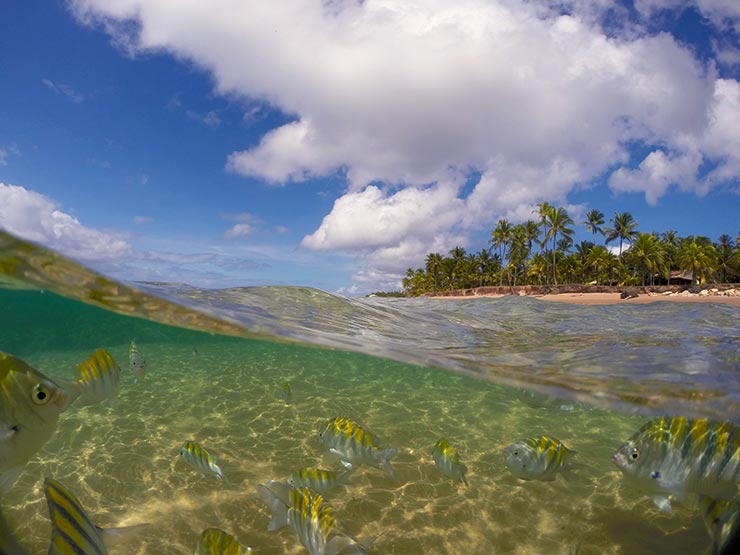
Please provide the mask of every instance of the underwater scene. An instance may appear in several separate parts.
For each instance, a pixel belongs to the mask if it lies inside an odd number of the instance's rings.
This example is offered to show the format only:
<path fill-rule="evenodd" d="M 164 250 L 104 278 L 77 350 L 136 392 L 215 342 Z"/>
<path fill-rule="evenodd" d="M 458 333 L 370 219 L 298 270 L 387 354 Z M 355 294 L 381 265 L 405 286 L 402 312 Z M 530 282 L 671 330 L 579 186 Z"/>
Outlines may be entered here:
<path fill-rule="evenodd" d="M 0 501 L 8 536 L 30 554 L 48 553 L 53 530 L 49 512 L 64 506 L 65 490 L 74 496 L 91 522 L 104 529 L 149 524 L 128 533 L 109 553 L 193 554 L 203 529 L 220 528 L 246 547 L 241 551 L 197 550 L 201 553 L 276 553 L 481 554 L 719 554 L 740 517 L 736 488 L 740 479 L 740 309 L 729 305 L 664 303 L 632 306 L 562 306 L 519 297 L 468 300 L 344 299 L 309 289 L 273 288 L 209 291 L 165 284 L 115 284 L 47 251 L 18 241 L 4 243 L 0 252 L 0 350 L 8 356 L 0 362 L 18 370 L 20 360 L 64 390 L 69 401 L 44 444 L 28 457 L 17 479 L 6 478 Z M 12 386 L 3 386 L 0 441 L 23 437 L 23 425 L 10 422 L 15 402 Z M 648 463 L 644 477 L 625 469 L 637 454 Z M 0 465 L 14 455 L 1 451 Z"/>

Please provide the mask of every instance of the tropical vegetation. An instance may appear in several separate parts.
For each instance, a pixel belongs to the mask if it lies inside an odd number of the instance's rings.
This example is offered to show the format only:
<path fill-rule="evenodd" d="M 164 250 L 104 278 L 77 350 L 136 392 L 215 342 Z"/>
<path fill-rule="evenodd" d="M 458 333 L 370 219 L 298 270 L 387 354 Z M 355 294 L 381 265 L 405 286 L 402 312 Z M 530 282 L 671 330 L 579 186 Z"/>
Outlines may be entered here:
<path fill-rule="evenodd" d="M 740 233 L 734 241 L 730 235 L 722 234 L 715 243 L 705 236 L 680 237 L 674 229 L 659 233 L 643 233 L 638 230 L 638 223 L 629 212 L 616 212 L 607 223 L 603 213 L 595 209 L 588 212 L 582 225 L 593 235 L 593 241 L 572 242 L 576 224 L 565 209 L 543 202 L 533 211 L 534 218 L 518 225 L 501 218 L 491 232 L 488 244 L 477 252 L 469 252 L 459 245 L 445 254 L 433 252 L 426 255 L 424 267 L 408 269 L 403 280 L 404 294 L 413 296 L 431 292 L 487 286 L 546 285 L 571 284 L 654 285 L 689 276 L 692 284 L 714 282 L 740 282 Z M 606 247 L 611 243 L 619 247 L 616 255 Z"/>

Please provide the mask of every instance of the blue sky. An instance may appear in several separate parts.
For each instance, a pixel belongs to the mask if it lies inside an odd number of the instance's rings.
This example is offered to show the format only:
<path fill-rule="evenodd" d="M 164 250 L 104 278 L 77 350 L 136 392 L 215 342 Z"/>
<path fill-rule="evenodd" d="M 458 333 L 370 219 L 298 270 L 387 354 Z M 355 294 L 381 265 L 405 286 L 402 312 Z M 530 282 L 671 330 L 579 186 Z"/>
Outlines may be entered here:
<path fill-rule="evenodd" d="M 178 3 L 156 0 L 9 1 L 0 8 L 0 227 L 51 247 L 118 279 L 180 281 L 207 287 L 270 284 L 306 285 L 350 295 L 397 287 L 407 267 L 421 265 L 428 251 L 446 252 L 458 244 L 479 251 L 499 217 L 521 222 L 543 200 L 566 207 L 578 223 L 590 208 L 633 213 L 641 231 L 677 230 L 680 234 L 737 235 L 740 228 L 740 4 L 733 0 L 643 0 L 634 2 L 518 0 L 319 1 Z M 581 225 L 576 240 L 590 238 Z"/>

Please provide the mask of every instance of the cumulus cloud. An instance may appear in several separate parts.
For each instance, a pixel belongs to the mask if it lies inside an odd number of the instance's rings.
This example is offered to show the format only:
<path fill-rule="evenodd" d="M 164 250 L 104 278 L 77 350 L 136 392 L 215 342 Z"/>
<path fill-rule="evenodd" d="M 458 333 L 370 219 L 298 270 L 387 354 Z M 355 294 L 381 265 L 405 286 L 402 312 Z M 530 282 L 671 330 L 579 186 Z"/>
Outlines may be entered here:
<path fill-rule="evenodd" d="M 121 234 L 96 230 L 82 225 L 77 219 L 61 210 L 55 201 L 45 196 L 22 187 L 0 182 L 0 228 L 25 239 L 42 244 L 78 260 L 87 261 L 109 261 L 128 256 L 131 252 L 131 246 Z"/>
<path fill-rule="evenodd" d="M 614 172 L 609 182 L 614 192 L 642 192 L 654 204 L 674 186 L 702 194 L 740 176 L 740 150 L 735 148 L 740 132 L 727 122 L 740 121 L 736 80 L 719 79 L 713 65 L 705 65 L 669 34 L 605 33 L 599 17 L 616 9 L 611 1 L 378 0 L 327 2 L 317 1 L 173 3 L 162 0 L 73 0 L 73 10 L 83 22 L 99 24 L 130 52 L 167 51 L 179 59 L 189 60 L 212 75 L 217 92 L 268 103 L 294 118 L 264 135 L 257 145 L 230 153 L 225 164 L 230 170 L 281 185 L 327 175 L 345 175 L 349 187 L 316 229 L 302 240 L 304 248 L 363 250 L 367 266 L 358 281 L 379 272 L 387 253 L 429 252 L 434 245 L 465 238 L 468 231 L 489 225 L 504 214 L 520 215 L 540 201 L 564 202 L 570 190 Z M 693 0 L 693 5 L 716 25 L 736 26 L 739 4 L 733 0 Z M 683 3 L 671 0 L 638 0 L 635 7 L 645 17 L 664 9 L 683 9 Z M 642 160 L 630 160 L 629 145 L 646 144 L 650 153 Z M 482 176 L 471 192 L 460 186 L 473 171 Z M 708 162 L 716 168 L 707 175 L 697 170 Z"/>

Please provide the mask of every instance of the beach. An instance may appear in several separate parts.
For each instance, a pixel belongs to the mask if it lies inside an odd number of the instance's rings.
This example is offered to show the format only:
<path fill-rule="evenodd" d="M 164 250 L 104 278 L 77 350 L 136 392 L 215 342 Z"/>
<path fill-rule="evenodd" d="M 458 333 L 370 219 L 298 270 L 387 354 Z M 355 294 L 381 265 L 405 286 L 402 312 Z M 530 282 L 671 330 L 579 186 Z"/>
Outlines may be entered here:
<path fill-rule="evenodd" d="M 740 307 L 740 294 L 734 295 L 717 294 L 647 293 L 641 293 L 635 297 L 622 299 L 620 292 L 588 292 L 584 293 L 517 294 L 521 296 L 529 296 L 546 301 L 585 305 L 639 304 L 645 304 L 665 301 L 687 303 L 702 303 L 709 302 L 732 305 Z M 433 295 L 437 299 L 459 299 L 480 298 L 498 298 L 506 296 L 502 294 L 486 293 L 473 293 L 464 295 L 456 294 L 444 295 Z"/>

